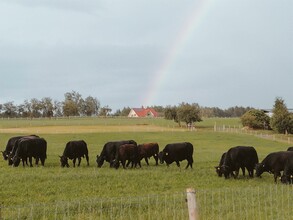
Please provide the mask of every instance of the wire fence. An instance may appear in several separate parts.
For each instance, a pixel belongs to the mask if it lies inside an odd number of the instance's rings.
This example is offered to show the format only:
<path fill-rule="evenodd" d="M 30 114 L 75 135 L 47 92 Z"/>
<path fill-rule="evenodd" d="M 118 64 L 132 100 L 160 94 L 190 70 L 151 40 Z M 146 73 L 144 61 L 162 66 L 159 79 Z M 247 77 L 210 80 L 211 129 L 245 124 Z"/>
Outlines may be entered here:
<path fill-rule="evenodd" d="M 136 219 L 146 220 L 158 219 L 172 219 L 176 220 L 181 219 L 188 219 L 188 212 L 186 200 L 186 192 L 161 195 L 150 195 L 139 197 L 101 198 L 94 198 L 82 200 L 70 201 L 62 201 L 54 203 L 33 204 L 20 206 L 1 206 L 0 213 L 0 219 L 74 219 Z M 293 189 L 291 185 L 287 185 L 275 184 L 262 187 L 230 188 L 225 189 L 197 190 L 196 197 L 198 208 L 199 218 L 203 220 L 225 219 L 291 219 L 292 215 Z"/>
<path fill-rule="evenodd" d="M 227 126 L 223 125 L 221 126 L 214 126 L 214 131 L 217 132 L 224 132 L 235 133 L 252 135 L 265 139 L 282 142 L 285 143 L 289 144 L 293 144 L 293 139 L 292 135 L 284 135 L 268 134 L 267 132 L 263 131 L 256 130 L 244 129 L 239 127 L 233 126 Z"/>

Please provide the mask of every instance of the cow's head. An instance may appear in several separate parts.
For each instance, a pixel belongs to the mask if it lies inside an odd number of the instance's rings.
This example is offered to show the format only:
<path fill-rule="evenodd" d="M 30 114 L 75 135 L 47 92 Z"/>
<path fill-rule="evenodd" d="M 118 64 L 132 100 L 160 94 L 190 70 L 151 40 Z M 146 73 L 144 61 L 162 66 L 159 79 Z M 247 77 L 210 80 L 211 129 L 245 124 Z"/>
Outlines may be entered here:
<path fill-rule="evenodd" d="M 8 155 L 7 156 L 8 164 L 9 166 L 13 165 L 13 157 L 11 153 Z"/>
<path fill-rule="evenodd" d="M 10 161 L 9 159 L 9 163 L 11 160 L 12 163 L 10 164 L 14 166 L 12 167 L 18 167 L 20 163 L 21 158 L 17 156 L 14 156 Z"/>
<path fill-rule="evenodd" d="M 66 167 L 64 166 L 69 167 L 68 160 L 69 159 L 65 156 L 59 156 L 60 158 L 61 167 Z"/>
<path fill-rule="evenodd" d="M 161 151 L 160 153 L 159 151 L 158 157 L 161 164 L 163 164 L 165 159 L 166 153 L 166 152 Z"/>
<path fill-rule="evenodd" d="M 102 167 L 102 166 L 104 162 L 104 157 L 102 156 L 97 155 L 96 158 L 97 165 L 99 168 Z"/>
<path fill-rule="evenodd" d="M 231 170 L 230 166 L 224 165 L 222 165 L 219 170 L 219 171 L 222 175 L 223 173 L 226 179 L 230 177 L 231 171 Z"/>
<path fill-rule="evenodd" d="M 215 166 L 216 172 L 219 177 L 222 177 L 223 172 L 222 174 L 221 170 L 221 167 L 219 166 Z"/>
<path fill-rule="evenodd" d="M 8 153 L 7 155 L 6 151 L 1 151 L 1 152 L 5 161 L 6 160 L 8 159 Z"/>
<path fill-rule="evenodd" d="M 256 172 L 256 176 L 259 177 L 261 177 L 261 175 L 264 171 L 265 173 L 266 168 L 265 170 L 265 165 L 261 163 L 257 163 L 259 164 L 256 164 L 255 168 Z"/>

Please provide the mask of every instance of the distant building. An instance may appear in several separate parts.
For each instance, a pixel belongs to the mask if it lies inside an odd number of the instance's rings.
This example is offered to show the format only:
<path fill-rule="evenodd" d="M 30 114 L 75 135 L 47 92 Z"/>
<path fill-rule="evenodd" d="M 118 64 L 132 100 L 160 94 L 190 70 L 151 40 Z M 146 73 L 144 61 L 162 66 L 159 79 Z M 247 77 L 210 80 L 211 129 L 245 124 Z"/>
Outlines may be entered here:
<path fill-rule="evenodd" d="M 153 118 L 154 117 L 158 117 L 158 113 L 152 108 L 146 108 L 143 107 L 139 108 L 132 108 L 129 113 L 128 116 L 129 117 L 139 118 L 140 117 L 149 117 Z"/>
<path fill-rule="evenodd" d="M 270 117 L 274 116 L 273 115 L 272 109 L 261 109 L 264 113 Z M 288 112 L 292 114 L 293 113 L 293 109 L 289 108 L 291 109 L 288 109 Z"/>

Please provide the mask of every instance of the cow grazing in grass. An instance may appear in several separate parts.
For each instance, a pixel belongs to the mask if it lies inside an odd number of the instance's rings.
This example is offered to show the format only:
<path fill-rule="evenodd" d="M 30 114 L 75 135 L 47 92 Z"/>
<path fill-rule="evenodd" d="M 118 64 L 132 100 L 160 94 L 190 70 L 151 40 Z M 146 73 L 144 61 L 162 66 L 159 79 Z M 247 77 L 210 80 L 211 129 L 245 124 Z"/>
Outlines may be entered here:
<path fill-rule="evenodd" d="M 112 162 L 115 158 L 116 154 L 116 150 L 120 145 L 127 144 L 132 144 L 137 145 L 137 143 L 133 140 L 124 140 L 120 141 L 115 141 L 107 142 L 104 146 L 99 156 L 98 154 L 96 157 L 97 166 L 101 168 L 104 162 L 105 161 L 109 162 L 111 167 Z"/>
<path fill-rule="evenodd" d="M 8 141 L 7 143 L 4 151 L 1 151 L 1 152 L 3 156 L 4 160 L 7 160 L 14 146 L 16 141 L 24 137 L 28 137 L 26 136 L 14 136 L 16 137 L 11 137 Z M 30 136 L 38 137 L 40 136 L 32 135 L 27 135 Z"/>
<path fill-rule="evenodd" d="M 116 169 L 118 169 L 121 161 L 121 163 L 124 169 L 126 168 L 126 161 L 128 161 L 132 163 L 132 167 L 134 166 L 136 167 L 139 161 L 139 153 L 138 148 L 136 144 L 122 144 L 124 145 L 117 146 L 116 152 L 115 159 L 111 162 Z"/>
<path fill-rule="evenodd" d="M 293 184 L 293 156 L 289 157 L 291 158 L 288 158 L 285 164 L 284 170 L 283 174 L 281 178 L 281 182 L 287 184 Z"/>
<path fill-rule="evenodd" d="M 229 149 L 226 154 L 224 158 L 223 164 L 221 165 L 220 172 L 224 174 L 225 178 L 229 178 L 230 175 L 237 179 L 239 172 L 240 167 L 244 173 L 243 169 L 247 168 L 250 177 L 254 177 L 254 168 L 255 166 L 258 162 L 258 156 L 256 151 L 254 147 L 248 146 L 237 146 Z"/>
<path fill-rule="evenodd" d="M 158 165 L 158 161 L 159 147 L 158 143 L 143 143 L 145 144 L 140 144 L 138 145 L 139 155 L 139 161 L 140 161 L 144 158 L 147 165 L 149 166 L 149 164 L 148 160 L 150 157 L 154 157 L 155 161 L 156 161 L 156 165 Z"/>
<path fill-rule="evenodd" d="M 40 137 L 36 135 L 31 135 L 27 136 L 18 136 L 18 137 L 14 139 L 14 144 L 12 148 L 12 149 L 8 155 L 7 161 L 8 159 L 8 165 L 12 165 L 13 163 L 13 161 L 12 160 L 15 155 L 18 148 L 19 147 L 19 143 L 24 140 L 32 139 L 36 139 Z M 38 160 L 36 157 L 36 165 L 38 165 Z M 25 162 L 27 166 L 28 165 L 27 161 L 22 161 Z"/>
<path fill-rule="evenodd" d="M 69 167 L 68 160 L 69 159 L 73 160 L 73 167 L 75 167 L 76 159 L 78 159 L 78 166 L 80 166 L 81 160 L 81 158 L 85 156 L 87 161 L 87 165 L 89 166 L 89 161 L 88 150 L 86 142 L 82 140 L 77 140 L 79 141 L 70 141 L 67 143 L 62 156 L 58 156 L 60 157 L 61 166 L 64 167 L 66 166 Z"/>
<path fill-rule="evenodd" d="M 223 165 L 224 159 L 226 155 L 227 152 L 223 153 L 222 155 L 218 166 L 215 166 L 216 172 L 219 177 L 222 177 L 223 173 L 221 171 L 221 166 Z"/>
<path fill-rule="evenodd" d="M 272 173 L 274 174 L 274 178 L 275 184 L 277 181 L 277 177 L 280 177 L 281 175 L 281 171 L 283 171 L 286 163 L 289 158 L 293 157 L 293 152 L 291 151 L 280 151 L 278 152 L 274 152 L 269 154 L 264 158 L 262 162 L 257 164 L 256 167 L 256 176 L 259 177 L 260 177 L 263 172 L 267 172 Z"/>
<path fill-rule="evenodd" d="M 15 154 L 12 159 L 13 166 L 17 167 L 19 164 L 21 159 L 24 167 L 26 162 L 28 157 L 30 165 L 32 168 L 32 158 L 33 156 L 36 160 L 36 165 L 40 159 L 42 166 L 44 166 L 46 157 L 47 145 L 46 139 L 34 137 L 36 138 L 23 138 L 19 139 L 17 148 Z"/>
<path fill-rule="evenodd" d="M 167 144 L 163 150 L 164 151 L 159 152 L 159 156 L 160 163 L 162 163 L 166 162 L 166 163 L 168 167 L 171 163 L 176 162 L 177 166 L 180 167 L 180 165 L 179 161 L 186 160 L 188 161 L 188 163 L 185 169 L 187 169 L 190 165 L 190 168 L 192 168 L 193 160 L 193 146 L 191 143 L 187 142 L 183 142 L 181 143 L 177 143 Z"/>

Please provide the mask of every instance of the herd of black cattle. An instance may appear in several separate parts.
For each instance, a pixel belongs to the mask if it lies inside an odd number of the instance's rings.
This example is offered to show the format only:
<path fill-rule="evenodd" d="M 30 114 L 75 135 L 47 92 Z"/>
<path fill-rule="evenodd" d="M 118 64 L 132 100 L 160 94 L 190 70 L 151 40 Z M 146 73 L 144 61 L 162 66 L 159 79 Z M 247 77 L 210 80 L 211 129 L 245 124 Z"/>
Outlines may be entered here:
<path fill-rule="evenodd" d="M 131 162 L 131 167 L 141 166 L 141 160 L 145 159 L 146 164 L 149 165 L 148 160 L 150 157 L 154 157 L 157 166 L 159 160 L 163 165 L 164 161 L 168 165 L 174 162 L 180 167 L 180 161 L 187 160 L 187 165 L 185 169 L 192 166 L 193 162 L 193 146 L 190 142 L 175 143 L 167 144 L 164 149 L 160 152 L 158 143 L 150 143 L 138 144 L 133 140 L 117 141 L 107 142 L 104 146 L 100 154 L 96 156 L 97 167 L 101 167 L 106 160 L 112 167 L 118 169 L 121 164 L 125 169 Z M 231 176 L 237 178 L 240 168 L 244 177 L 246 168 L 247 169 L 249 177 L 253 177 L 255 172 L 257 177 L 261 177 L 262 172 L 268 172 L 274 174 L 274 179 L 276 183 L 279 176 L 282 183 L 293 184 L 293 147 L 289 147 L 286 151 L 275 152 L 268 154 L 260 164 L 255 147 L 247 146 L 237 146 L 231 148 L 221 156 L 219 165 L 215 167 L 218 176 L 228 178 Z M 22 160 L 23 166 L 30 164 L 32 168 L 32 158 L 34 158 L 37 166 L 40 160 L 43 167 L 47 156 L 47 140 L 36 135 L 30 135 L 28 136 L 21 136 L 11 137 L 8 141 L 5 150 L 2 152 L 4 160 L 8 160 L 8 164 L 17 167 Z M 69 167 L 68 159 L 72 160 L 75 168 L 76 159 L 78 159 L 78 166 L 80 166 L 81 158 L 85 156 L 88 166 L 89 162 L 88 150 L 86 142 L 82 140 L 76 141 L 69 141 L 66 145 L 62 156 L 60 156 L 60 162 L 62 167 Z M 283 175 L 280 174 L 283 170 Z"/>

